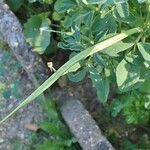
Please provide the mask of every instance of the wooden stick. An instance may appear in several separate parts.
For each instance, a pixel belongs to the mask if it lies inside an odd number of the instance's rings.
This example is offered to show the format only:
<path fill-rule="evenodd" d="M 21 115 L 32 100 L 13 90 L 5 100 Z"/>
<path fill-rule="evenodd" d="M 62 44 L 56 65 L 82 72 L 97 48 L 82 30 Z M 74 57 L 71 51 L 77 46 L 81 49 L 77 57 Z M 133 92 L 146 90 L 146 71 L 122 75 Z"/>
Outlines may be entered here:
<path fill-rule="evenodd" d="M 72 97 L 68 96 L 63 96 L 63 97 L 61 108 L 61 113 L 68 126 L 70 127 L 71 131 L 76 138 L 83 149 L 84 150 L 112 150 L 114 149 L 107 139 L 102 134 L 99 128 L 96 123 L 88 112 L 84 107 L 80 101 Z"/>

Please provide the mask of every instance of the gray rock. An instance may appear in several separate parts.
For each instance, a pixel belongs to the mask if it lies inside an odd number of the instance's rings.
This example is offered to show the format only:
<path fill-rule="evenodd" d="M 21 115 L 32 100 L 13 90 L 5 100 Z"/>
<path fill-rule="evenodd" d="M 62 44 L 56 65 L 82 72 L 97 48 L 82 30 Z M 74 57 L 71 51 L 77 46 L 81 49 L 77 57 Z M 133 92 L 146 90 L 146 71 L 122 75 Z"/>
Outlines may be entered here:
<path fill-rule="evenodd" d="M 70 128 L 72 132 L 77 139 L 83 149 L 84 150 L 112 150 L 114 149 L 107 139 L 103 136 L 99 128 L 96 123 L 88 112 L 84 107 L 80 101 L 69 96 L 64 98 L 60 101 L 62 101 L 61 112 L 64 119 Z"/>

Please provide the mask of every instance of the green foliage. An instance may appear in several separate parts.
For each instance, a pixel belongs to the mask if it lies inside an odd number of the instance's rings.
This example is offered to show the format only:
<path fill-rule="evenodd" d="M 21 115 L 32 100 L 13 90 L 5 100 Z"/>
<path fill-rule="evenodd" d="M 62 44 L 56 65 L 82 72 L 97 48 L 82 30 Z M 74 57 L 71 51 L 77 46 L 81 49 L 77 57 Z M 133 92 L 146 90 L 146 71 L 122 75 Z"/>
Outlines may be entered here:
<path fill-rule="evenodd" d="M 143 3 L 147 1 L 148 0 L 138 0 L 139 3 Z"/>
<path fill-rule="evenodd" d="M 139 57 L 137 56 L 132 55 L 130 56 L 128 58 L 128 56 L 120 62 L 116 69 L 116 76 L 117 82 L 119 89 L 123 92 L 129 91 L 137 88 L 141 82 L 143 82 L 144 79 L 141 78 L 142 70 L 141 68 L 143 67 L 142 64 L 143 63 Z"/>
<path fill-rule="evenodd" d="M 150 4 L 149 0 L 133 0 L 131 1 L 125 0 L 58 0 L 54 1 L 50 0 L 29 0 L 30 4 L 38 2 L 42 6 L 48 4 L 51 8 L 55 7 L 52 11 L 47 10 L 43 12 L 38 11 L 38 14 L 30 15 L 28 20 L 24 27 L 25 34 L 28 42 L 31 44 L 35 51 L 41 54 L 45 53 L 48 46 L 51 46 L 51 36 L 53 36 L 53 32 L 55 32 L 56 41 L 58 42 L 58 47 L 66 51 L 70 54 L 70 60 L 59 69 L 34 92 L 26 99 L 12 112 L 1 121 L 1 123 L 22 107 L 32 101 L 49 87 L 60 77 L 65 74 L 67 74 L 69 79 L 74 82 L 79 82 L 87 75 L 90 77 L 95 88 L 100 102 L 105 103 L 108 99 L 109 91 L 111 91 L 111 85 L 115 85 L 119 88 L 114 91 L 118 94 L 117 95 L 112 104 L 110 110 L 113 117 L 117 116 L 117 114 L 121 112 L 129 124 L 148 124 L 150 116 L 150 99 L 149 95 L 150 63 L 150 50 L 149 52 L 150 43 L 149 39 L 150 33 Z M 58 149 L 59 145 L 63 149 L 71 140 L 66 138 L 64 142 L 61 137 L 65 134 L 60 122 L 56 119 L 58 123 L 54 122 L 49 125 L 46 123 L 40 125 L 46 132 L 59 136 L 59 141 L 46 141 L 43 146 L 39 146 L 39 149 L 45 149 L 50 146 L 54 149 Z M 54 115 L 57 118 L 56 112 Z"/>
<path fill-rule="evenodd" d="M 23 150 L 23 146 L 24 146 L 22 142 L 18 140 L 15 140 L 12 147 L 13 147 L 12 150 Z"/>
<path fill-rule="evenodd" d="M 27 0 L 31 3 L 40 2 L 42 3 L 49 4 L 53 3 L 53 0 Z"/>
<path fill-rule="evenodd" d="M 137 25 L 136 22 L 141 16 L 136 15 L 136 19 L 133 19 L 133 11 L 129 12 L 130 3 L 126 0 L 102 1 L 69 1 L 67 0 L 61 1 L 57 0 L 55 4 L 55 10 L 61 15 L 67 14 L 61 20 L 62 29 L 66 31 L 71 31 L 73 35 L 68 35 L 62 34 L 63 41 L 58 43 L 58 47 L 67 50 L 67 49 L 71 51 L 78 52 L 82 51 L 97 42 L 106 39 L 110 37 L 118 31 L 116 30 L 121 30 L 116 26 L 120 26 L 124 23 L 127 29 L 131 24 Z M 141 56 L 134 51 L 129 52 L 136 48 L 136 38 L 132 37 L 134 38 L 127 40 L 127 42 L 121 41 L 103 50 L 99 54 L 101 58 L 106 65 L 104 66 L 101 64 L 95 64 L 95 56 L 91 56 L 91 60 L 94 64 L 96 71 L 102 74 L 103 78 L 107 78 L 104 70 L 109 68 L 111 72 L 111 77 L 116 71 L 116 78 L 118 87 L 121 92 L 126 92 L 131 90 L 136 89 L 148 78 L 142 74 L 145 69 L 144 74 L 148 73 L 147 66 L 144 66 L 145 61 L 141 60 Z M 88 64 L 86 58 L 82 63 L 82 69 L 76 73 L 72 73 L 72 79 L 69 75 L 71 81 L 77 82 L 83 79 L 85 69 L 88 73 L 87 66 Z M 101 101 L 106 102 L 108 95 L 108 90 L 105 92 L 99 89 L 104 89 L 103 84 L 99 84 L 96 88 L 97 90 L 98 96 Z M 111 66 L 112 62 L 110 61 L 108 62 L 109 57 L 119 57 L 114 59 L 116 60 L 115 66 Z M 94 88 L 96 83 L 92 81 L 98 80 L 96 76 L 95 77 L 90 75 Z M 99 93 L 105 94 L 103 98 Z"/>
<path fill-rule="evenodd" d="M 7 45 L 6 47 L 6 43 L 3 43 L 1 40 L 0 42 L 0 49 L 6 49 Z M 1 32 L 0 35 L 1 37 Z"/>
<path fill-rule="evenodd" d="M 5 87 L 5 85 L 4 84 L 0 82 L 0 93 L 4 91 Z"/>
<path fill-rule="evenodd" d="M 148 80 L 144 80 L 146 81 L 141 85 L 139 90 L 144 93 L 150 94 L 150 87 L 149 89 L 150 82 L 150 78 L 146 79 Z"/>
<path fill-rule="evenodd" d="M 66 12 L 68 9 L 73 9 L 76 5 L 76 4 L 75 0 L 70 1 L 68 0 L 57 0 L 55 4 L 55 8 L 57 12 L 58 11 L 60 13 Z"/>
<path fill-rule="evenodd" d="M 122 149 L 125 150 L 132 150 L 136 149 L 143 150 L 148 150 L 150 145 L 149 146 L 149 142 L 148 139 L 142 136 L 141 138 L 140 136 L 140 142 L 139 143 L 135 143 L 131 141 L 128 139 L 124 139 L 122 146 Z"/>
<path fill-rule="evenodd" d="M 138 43 L 138 48 L 141 54 L 145 60 L 146 61 L 150 63 L 150 43 Z"/>
<path fill-rule="evenodd" d="M 137 145 L 136 144 L 132 144 L 129 140 L 125 139 L 123 143 L 122 149 L 123 148 L 125 150 L 130 150 L 137 149 Z"/>
<path fill-rule="evenodd" d="M 25 33 L 27 40 L 33 47 L 36 52 L 42 54 L 48 50 L 46 50 L 50 44 L 50 39 L 52 32 L 60 33 L 60 38 L 64 40 L 58 43 L 58 47 L 69 51 L 78 53 L 97 43 L 98 42 L 108 38 L 116 34 L 122 28 L 118 28 L 123 24 L 127 27 L 124 28 L 129 28 L 131 23 L 132 26 L 136 26 L 139 19 L 144 25 L 144 21 L 141 21 L 141 16 L 129 9 L 131 4 L 126 0 L 115 0 L 109 1 L 105 0 L 101 1 L 86 1 L 78 0 L 80 1 L 72 0 L 74 1 L 66 0 L 57 0 L 54 4 L 54 10 L 52 14 L 52 18 L 50 19 L 47 13 L 42 13 L 30 17 L 25 25 Z M 118 87 L 121 92 L 126 92 L 138 88 L 147 78 L 140 73 L 144 70 L 144 74 L 148 73 L 146 72 L 147 66 L 142 65 L 143 63 L 147 65 L 147 60 L 142 62 L 139 55 L 135 52 L 130 53 L 136 46 L 137 42 L 135 36 L 131 39 L 126 41 L 121 41 L 101 51 L 102 52 L 98 54 L 106 65 L 105 66 L 95 63 L 95 56 L 90 56 L 91 61 L 94 65 L 96 71 L 102 74 L 103 78 L 107 78 L 105 70 L 109 69 L 112 76 L 116 69 L 116 78 Z M 88 66 L 87 60 L 85 59 L 80 63 L 81 67 L 74 72 L 69 71 L 68 76 L 69 79 L 74 82 L 78 82 L 82 80 L 89 71 Z M 61 31 L 59 32 L 51 30 L 50 24 L 50 20 L 52 21 L 52 19 L 55 21 L 59 21 Z M 117 57 L 115 61 L 115 66 L 111 66 L 112 62 L 110 61 L 108 62 L 109 57 Z M 105 94 L 101 101 L 107 102 L 108 92 L 104 92 Z M 137 12 L 136 7 L 139 7 L 139 4 L 134 0 L 133 4 Z M 39 1 L 44 3 L 51 4 L 52 1 Z M 96 89 L 103 88 L 102 84 L 99 84 Z M 34 3 L 38 1 L 32 1 L 29 2 Z M 96 83 L 92 82 L 94 87 Z M 140 43 L 138 43 L 138 47 L 140 47 Z M 99 92 L 97 89 L 97 93 L 103 93 Z M 140 4 L 143 1 L 139 1 Z M 98 94 L 100 100 L 100 94 Z M 126 53 L 127 56 L 123 55 Z M 135 16 L 133 19 L 133 15 Z M 140 67 L 138 66 L 140 63 Z M 93 80 L 93 76 L 91 79 Z M 121 75 L 124 74 L 124 76 Z"/>
<path fill-rule="evenodd" d="M 12 0 L 14 1 L 10 0 L 6 0 L 7 2 L 10 6 L 13 11 L 16 11 L 23 5 L 24 1 L 25 0 Z"/>
<path fill-rule="evenodd" d="M 129 43 L 119 42 L 115 44 L 106 49 L 102 50 L 102 53 L 106 54 L 112 57 L 119 57 L 119 54 L 117 53 L 120 53 L 126 50 L 131 49 L 134 44 L 135 43 Z"/>
<path fill-rule="evenodd" d="M 124 96 L 120 97 L 120 99 L 114 99 L 111 105 L 110 111 L 112 116 L 115 117 L 122 111 L 122 112 L 125 117 L 127 123 L 130 124 L 143 124 L 148 125 L 148 124 L 150 120 L 150 97 L 146 95 L 142 95 L 138 93 L 133 92 L 131 95 L 127 94 Z"/>
<path fill-rule="evenodd" d="M 49 81 L 44 83 L 37 91 L 38 95 L 44 91 L 49 86 L 54 82 L 63 74 L 68 73 L 68 76 L 71 81 L 78 82 L 84 79 L 85 75 L 89 74 L 91 78 L 94 87 L 96 88 L 98 97 L 101 102 L 106 102 L 108 98 L 110 83 L 117 84 L 119 91 L 125 93 L 136 89 L 140 89 L 141 85 L 146 82 L 150 74 L 149 69 L 149 58 L 147 54 L 148 52 L 148 43 L 143 42 L 147 36 L 147 31 L 149 28 L 145 28 L 145 23 L 148 23 L 148 21 L 143 19 L 141 22 L 145 30 L 138 35 L 126 38 L 128 39 L 122 41 L 123 38 L 117 37 L 119 38 L 115 41 L 110 40 L 111 44 L 106 42 L 112 37 L 122 30 L 130 29 L 130 26 L 137 27 L 137 20 L 141 20 L 141 16 L 137 13 L 139 8 L 143 11 L 135 0 L 132 3 L 126 0 L 98 1 L 67 0 L 57 0 L 54 4 L 54 15 L 52 15 L 55 20 L 59 21 L 61 31 L 56 31 L 50 28 L 50 24 L 49 13 L 42 13 L 30 17 L 25 25 L 25 33 L 27 40 L 34 48 L 37 52 L 43 54 L 46 49 L 50 43 L 50 38 L 51 32 L 56 32 L 60 38 L 60 43 L 59 41 L 57 46 L 67 51 L 72 55 L 72 53 L 76 53 L 74 57 L 70 57 L 70 61 L 58 70 L 57 76 L 53 75 Z M 104 41 L 105 46 L 99 47 L 96 44 Z M 31 101 L 34 97 L 34 93 L 33 93 L 27 101 Z M 143 12 L 143 18 L 146 17 L 149 12 L 147 9 L 147 14 Z M 130 5 L 135 8 L 134 12 L 131 7 L 130 9 Z M 136 19 L 132 19 L 133 14 Z M 98 53 L 95 53 L 100 50 L 102 50 Z M 139 52 L 135 50 L 138 48 Z M 145 6 L 145 3 L 141 4 Z M 42 89 L 39 93 L 39 91 L 42 87 Z M 87 52 L 85 51 L 87 48 Z"/>
<path fill-rule="evenodd" d="M 42 106 L 46 113 L 46 119 L 39 123 L 39 126 L 43 131 L 49 135 L 49 136 L 47 139 L 46 136 L 44 140 L 41 144 L 37 144 L 36 146 L 36 150 L 58 150 L 56 149 L 64 150 L 69 149 L 71 150 L 79 146 L 74 143 L 76 143 L 76 139 L 73 137 L 72 136 L 68 128 L 64 123 L 62 120 L 62 119 L 58 112 L 55 102 L 54 102 L 51 100 L 45 100 L 42 102 L 40 102 Z"/>
<path fill-rule="evenodd" d="M 139 96 L 133 96 L 135 97 L 130 96 L 132 97 L 127 97 L 128 101 L 129 101 L 127 106 L 124 107 L 123 112 L 123 113 L 125 116 L 127 123 L 132 124 L 148 124 L 150 120 L 149 121 L 150 115 L 150 109 L 146 108 L 145 107 L 146 101 L 147 103 L 150 99 L 147 99 L 147 97 Z"/>
<path fill-rule="evenodd" d="M 118 99 L 114 99 L 112 103 L 111 102 L 110 111 L 112 117 L 116 117 L 122 110 L 124 107 L 126 103 L 125 102 L 127 101 L 122 101 Z"/>
<path fill-rule="evenodd" d="M 47 47 L 49 46 L 50 42 L 50 34 L 47 30 L 51 29 L 50 28 L 49 26 L 50 24 L 50 20 L 46 17 L 48 17 L 48 13 L 43 13 L 41 14 L 32 16 L 27 22 L 24 26 L 25 30 L 24 31 L 27 41 L 34 47 L 34 51 L 38 52 L 39 54 L 43 54 Z"/>
<path fill-rule="evenodd" d="M 69 79 L 74 82 L 78 82 L 84 79 L 84 78 L 86 74 L 86 70 L 84 69 L 77 71 L 76 73 L 70 72 L 67 74 Z"/>
<path fill-rule="evenodd" d="M 109 91 L 109 83 L 107 77 L 106 79 L 100 74 L 98 73 L 100 72 L 96 71 L 98 70 L 93 67 L 95 66 L 89 65 L 89 69 L 90 75 L 93 85 L 96 89 L 97 91 L 97 95 L 100 101 L 104 103 L 105 102 L 106 102 L 108 97 Z"/>
<path fill-rule="evenodd" d="M 38 0 L 42 3 L 49 4 L 52 4 L 54 0 Z"/>

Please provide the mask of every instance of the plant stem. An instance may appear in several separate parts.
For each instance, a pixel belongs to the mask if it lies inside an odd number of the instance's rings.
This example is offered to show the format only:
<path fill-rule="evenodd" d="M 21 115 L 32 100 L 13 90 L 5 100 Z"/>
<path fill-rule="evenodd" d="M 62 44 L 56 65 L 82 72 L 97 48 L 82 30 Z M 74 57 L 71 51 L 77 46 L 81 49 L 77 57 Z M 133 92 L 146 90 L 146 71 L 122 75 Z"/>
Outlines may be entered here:
<path fill-rule="evenodd" d="M 44 31 L 56 33 L 69 35 L 74 34 L 72 32 L 68 32 L 58 31 L 50 29 L 40 28 L 41 31 Z"/>
<path fill-rule="evenodd" d="M 145 30 L 146 29 L 147 30 L 150 26 L 150 0 L 147 0 L 147 12 L 148 12 L 144 26 L 143 30 L 144 29 Z"/>
<path fill-rule="evenodd" d="M 141 38 L 142 38 L 143 34 L 142 32 L 137 38 L 134 45 L 133 51 L 137 50 L 136 49 L 136 47 Z"/>

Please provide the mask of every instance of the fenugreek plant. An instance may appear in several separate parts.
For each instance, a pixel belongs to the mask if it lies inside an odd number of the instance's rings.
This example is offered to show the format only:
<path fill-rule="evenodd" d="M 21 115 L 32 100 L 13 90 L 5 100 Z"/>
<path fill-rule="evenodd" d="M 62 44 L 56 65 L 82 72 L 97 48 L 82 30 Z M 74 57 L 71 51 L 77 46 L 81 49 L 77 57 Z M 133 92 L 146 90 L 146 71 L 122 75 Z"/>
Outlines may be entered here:
<path fill-rule="evenodd" d="M 136 119 L 136 114 L 129 119 L 130 112 L 128 108 L 132 105 L 132 101 L 141 100 L 139 97 L 143 95 L 143 100 L 140 108 L 146 113 L 146 124 L 149 120 L 150 98 L 150 92 L 148 87 L 150 79 L 150 45 L 149 41 L 150 29 L 150 0 L 134 0 L 130 1 L 126 0 L 58 0 L 54 2 L 51 0 L 37 0 L 31 1 L 28 2 L 33 3 L 38 1 L 44 5 L 49 5 L 55 9 L 53 11 L 40 12 L 35 15 L 33 11 L 29 15 L 30 17 L 24 27 L 24 32 L 27 40 L 34 48 L 34 50 L 40 54 L 47 52 L 47 48 L 53 44 L 50 39 L 53 35 L 53 31 L 58 37 L 58 47 L 70 53 L 70 59 L 51 76 L 37 89 L 7 116 L 0 121 L 0 124 L 6 120 L 18 110 L 35 99 L 47 89 L 62 76 L 66 74 L 71 81 L 76 82 L 83 80 L 86 75 L 90 75 L 93 85 L 96 89 L 98 98 L 101 103 L 107 102 L 109 91 L 111 91 L 111 85 L 116 85 L 116 92 L 118 96 L 113 102 L 118 101 L 122 101 L 122 95 L 127 95 L 126 98 L 130 101 L 129 106 L 118 103 L 112 105 L 111 111 L 113 116 L 116 116 L 122 109 L 126 117 L 128 123 L 139 123 Z M 132 106 L 136 109 L 137 105 Z M 22 5 L 23 1 L 20 5 Z"/>

